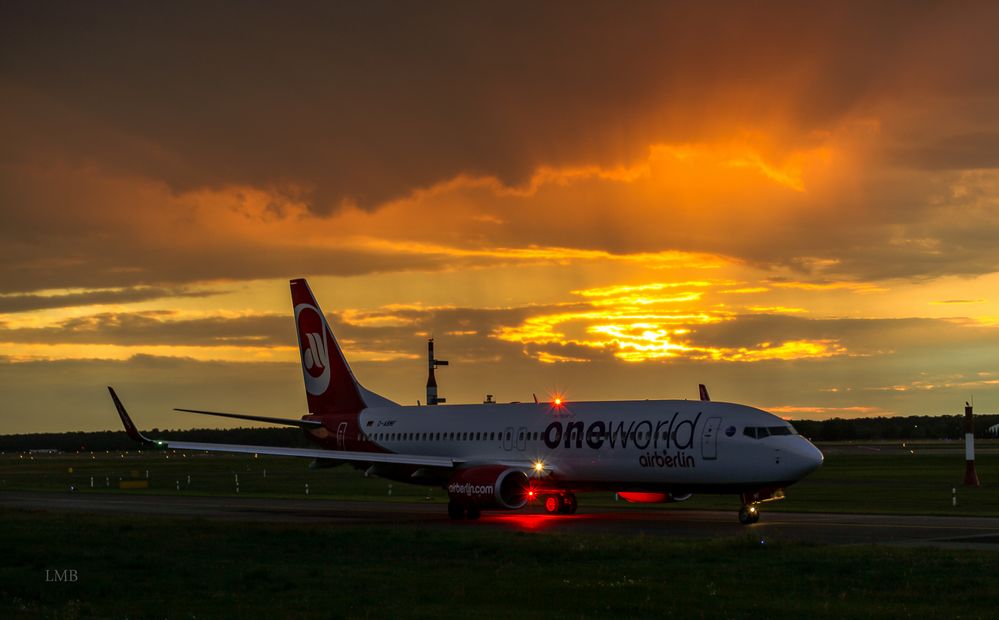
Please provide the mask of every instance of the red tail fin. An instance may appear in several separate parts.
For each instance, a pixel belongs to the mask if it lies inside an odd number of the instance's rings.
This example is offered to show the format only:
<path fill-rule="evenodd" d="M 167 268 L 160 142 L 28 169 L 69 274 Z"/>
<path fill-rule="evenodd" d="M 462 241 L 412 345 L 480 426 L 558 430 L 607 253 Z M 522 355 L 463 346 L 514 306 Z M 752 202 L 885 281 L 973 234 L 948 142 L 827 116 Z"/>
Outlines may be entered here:
<path fill-rule="evenodd" d="M 333 413 L 358 412 L 366 407 L 361 390 L 348 365 L 328 324 L 305 279 L 290 280 L 290 285 L 300 349 L 302 366 L 310 413 L 318 415 Z"/>
<path fill-rule="evenodd" d="M 701 401 L 710 401 L 710 397 L 707 389 L 704 384 L 699 384 L 699 396 Z"/>

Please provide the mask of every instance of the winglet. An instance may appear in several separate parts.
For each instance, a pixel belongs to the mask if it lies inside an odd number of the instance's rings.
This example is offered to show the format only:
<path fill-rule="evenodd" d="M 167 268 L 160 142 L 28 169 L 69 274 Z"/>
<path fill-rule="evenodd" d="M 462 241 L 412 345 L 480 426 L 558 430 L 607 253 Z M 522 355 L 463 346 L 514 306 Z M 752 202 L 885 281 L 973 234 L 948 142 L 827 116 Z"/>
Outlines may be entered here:
<path fill-rule="evenodd" d="M 123 405 L 112 387 L 108 386 L 110 394 L 128 436 L 135 441 L 144 444 L 153 444 L 154 442 L 141 434 L 137 429 Z"/>
<path fill-rule="evenodd" d="M 710 399 L 707 388 L 706 388 L 705 384 L 699 384 L 699 393 L 701 401 L 710 401 Z"/>

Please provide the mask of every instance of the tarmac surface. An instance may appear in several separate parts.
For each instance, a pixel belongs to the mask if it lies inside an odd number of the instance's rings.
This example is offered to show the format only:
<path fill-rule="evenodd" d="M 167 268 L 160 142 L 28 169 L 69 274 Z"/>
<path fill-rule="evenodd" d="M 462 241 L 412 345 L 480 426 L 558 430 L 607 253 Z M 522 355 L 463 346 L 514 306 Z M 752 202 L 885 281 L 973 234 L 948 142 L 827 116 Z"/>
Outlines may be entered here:
<path fill-rule="evenodd" d="M 283 523 L 310 523 L 328 526 L 369 525 L 435 527 L 485 527 L 499 530 L 524 531 L 607 533 L 626 535 L 666 536 L 679 539 L 758 538 L 762 541 L 796 541 L 833 544 L 882 544 L 979 548 L 999 550 L 999 518 L 767 512 L 764 505 L 760 522 L 749 526 L 739 525 L 735 511 L 710 511 L 664 508 L 653 510 L 645 508 L 585 508 L 574 515 L 548 515 L 533 507 L 521 511 L 484 513 L 480 520 L 452 522 L 447 516 L 445 505 L 438 503 L 369 502 L 320 499 L 301 499 L 138 495 L 88 493 L 0 492 L 0 508 L 34 511 L 105 514 Z"/>

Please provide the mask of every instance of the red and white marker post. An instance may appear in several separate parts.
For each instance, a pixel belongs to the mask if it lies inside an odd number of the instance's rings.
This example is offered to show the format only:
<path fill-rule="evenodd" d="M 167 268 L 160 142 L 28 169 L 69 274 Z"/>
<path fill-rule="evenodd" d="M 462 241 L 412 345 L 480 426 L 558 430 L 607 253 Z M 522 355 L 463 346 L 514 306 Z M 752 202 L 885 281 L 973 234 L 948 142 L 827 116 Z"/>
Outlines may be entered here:
<path fill-rule="evenodd" d="M 964 486 L 980 486 L 980 484 L 975 467 L 974 446 L 974 433 L 973 408 L 970 404 L 966 403 L 965 410 L 965 438 L 966 468 L 964 482 Z"/>

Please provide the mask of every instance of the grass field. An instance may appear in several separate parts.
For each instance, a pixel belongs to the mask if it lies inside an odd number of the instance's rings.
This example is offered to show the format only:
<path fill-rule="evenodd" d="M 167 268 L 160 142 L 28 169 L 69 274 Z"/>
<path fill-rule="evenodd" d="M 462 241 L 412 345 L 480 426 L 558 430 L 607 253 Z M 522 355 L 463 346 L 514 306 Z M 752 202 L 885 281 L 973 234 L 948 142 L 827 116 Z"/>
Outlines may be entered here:
<path fill-rule="evenodd" d="M 523 533 L 498 535 L 467 526 L 437 529 L 251 524 L 152 519 L 138 526 L 129 517 L 64 516 L 2 511 L 0 537 L 0 618 L 269 618 L 388 617 L 466 618 L 641 617 L 728 618 L 992 618 L 999 603 L 999 588 L 993 587 L 999 555 L 988 551 L 815 546 L 796 544 L 761 545 L 758 540 L 715 542 L 679 542 L 661 538 Z M 74 569 L 79 580 L 71 583 L 46 581 L 46 571 Z"/>
<path fill-rule="evenodd" d="M 999 568 L 999 553 L 992 551 L 762 543 L 758 537 L 723 541 L 678 541 L 658 537 L 482 530 L 469 523 L 445 528 L 244 523 L 118 516 L 97 516 L 0 510 L 0 618 L 139 618 L 516 617 L 863 618 L 933 617 L 992 618 L 999 601 L 993 578 Z M 138 452 L 118 454 L 0 455 L 0 490 L 92 491 L 123 493 L 235 495 L 237 476 L 240 495 L 304 497 L 307 482 L 311 498 L 445 502 L 443 491 L 367 478 L 349 466 L 311 471 L 304 460 L 265 457 Z M 789 490 L 787 500 L 767 505 L 766 510 L 999 515 L 999 453 L 981 450 L 978 465 L 982 488 L 962 488 L 963 456 L 951 443 L 827 445 L 824 468 Z M 704 496 L 668 506 L 617 505 L 627 510 L 666 510 L 692 508 L 737 509 L 737 498 Z M 606 493 L 581 496 L 581 507 L 615 505 L 612 495 Z M 148 479 L 149 489 L 117 490 L 118 481 Z M 77 582 L 53 582 L 52 571 L 76 570 Z M 958 506 L 951 506 L 951 488 L 958 489 Z"/>
<path fill-rule="evenodd" d="M 310 496 L 360 500 L 445 502 L 442 489 L 414 486 L 368 477 L 346 465 L 330 469 L 310 470 L 306 460 L 288 458 L 146 452 L 104 454 L 0 455 L 0 489 L 68 491 L 72 484 L 80 493 L 95 490 L 100 492 L 234 495 L 238 482 L 240 495 L 304 497 L 307 483 Z M 963 453 L 950 442 L 914 444 L 848 444 L 823 446 L 827 458 L 822 468 L 788 491 L 786 500 L 767 504 L 765 510 L 783 511 L 961 515 L 999 515 L 999 454 L 988 445 L 978 454 L 977 467 L 983 486 L 974 489 L 961 486 L 964 469 Z M 697 496 L 681 504 L 643 506 L 631 505 L 629 509 L 663 509 L 710 508 L 737 510 L 739 500 L 733 496 Z M 581 507 L 614 505 L 611 493 L 593 493 L 580 496 Z M 119 480 L 148 479 L 149 490 L 117 490 Z M 952 489 L 957 489 L 957 506 L 952 506 Z"/>

